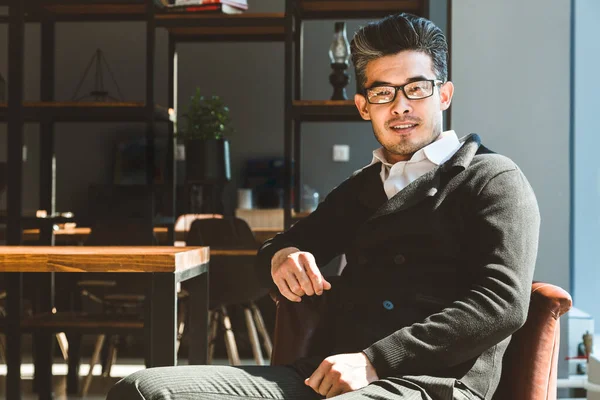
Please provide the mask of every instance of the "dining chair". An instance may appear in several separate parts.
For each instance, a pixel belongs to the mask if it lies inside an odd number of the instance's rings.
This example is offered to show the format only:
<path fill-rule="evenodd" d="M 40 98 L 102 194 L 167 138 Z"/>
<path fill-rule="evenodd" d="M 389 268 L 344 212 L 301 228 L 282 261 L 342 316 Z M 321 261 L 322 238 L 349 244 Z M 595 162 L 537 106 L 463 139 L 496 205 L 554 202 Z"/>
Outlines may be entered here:
<path fill-rule="evenodd" d="M 204 219 L 215 218 L 220 219 L 224 216 L 220 214 L 183 214 L 178 216 L 174 225 L 175 237 L 175 246 L 186 246 L 187 235 L 190 229 L 193 222 L 198 219 Z"/>
<path fill-rule="evenodd" d="M 210 311 L 209 328 L 209 362 L 211 362 L 214 354 L 215 343 L 219 329 L 224 333 L 225 345 L 229 360 L 232 365 L 240 365 L 240 360 L 236 340 L 228 310 L 234 308 L 242 308 L 252 351 L 256 364 L 261 365 L 265 363 L 258 337 L 260 333 L 267 358 L 271 358 L 272 346 L 270 336 L 267 331 L 261 312 L 255 301 L 268 294 L 268 290 L 261 287 L 255 275 L 254 268 L 255 256 L 217 256 L 211 255 L 211 264 L 209 284 L 209 307 Z M 191 225 L 187 240 L 187 246 L 210 246 L 211 250 L 215 249 L 232 250 L 247 250 L 258 251 L 258 245 L 250 228 L 244 220 L 233 217 L 226 217 L 195 220 Z"/>

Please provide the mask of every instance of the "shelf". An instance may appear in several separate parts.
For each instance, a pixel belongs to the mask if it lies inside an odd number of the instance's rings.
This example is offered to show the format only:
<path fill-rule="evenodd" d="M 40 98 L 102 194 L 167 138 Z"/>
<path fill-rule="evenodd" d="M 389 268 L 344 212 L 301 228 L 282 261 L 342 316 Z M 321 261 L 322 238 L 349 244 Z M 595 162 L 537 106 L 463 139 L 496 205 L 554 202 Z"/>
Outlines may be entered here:
<path fill-rule="evenodd" d="M 77 22 L 86 21 L 129 21 L 144 20 L 146 11 L 146 0 L 35 0 L 30 0 L 26 6 L 26 21 L 30 22 L 43 20 L 49 17 L 56 21 L 73 21 Z M 0 0 L 0 5 L 8 6 L 8 0 Z"/>
<path fill-rule="evenodd" d="M 365 1 L 353 0 L 300 0 L 298 10 L 301 18 L 306 19 L 341 19 L 345 18 L 368 19 L 379 18 L 400 12 L 408 12 L 418 15 L 423 15 L 425 8 L 425 0 L 369 0 Z"/>
<path fill-rule="evenodd" d="M 285 41 L 284 13 L 248 13 L 231 15 L 219 14 L 179 13 L 162 13 L 156 15 L 156 26 L 166 28 L 173 36 L 176 41 Z"/>
<path fill-rule="evenodd" d="M 293 102 L 292 112 L 294 118 L 302 121 L 313 122 L 347 122 L 364 121 L 360 116 L 353 100 L 301 100 Z"/>
<path fill-rule="evenodd" d="M 46 119 L 56 122 L 142 122 L 146 121 L 146 110 L 143 102 L 24 102 L 24 116 L 25 122 L 37 122 Z M 165 107 L 159 106 L 155 106 L 155 116 L 158 121 L 167 121 L 171 120 L 169 110 Z M 0 103 L 0 122 L 6 121 L 8 112 L 7 103 Z"/>

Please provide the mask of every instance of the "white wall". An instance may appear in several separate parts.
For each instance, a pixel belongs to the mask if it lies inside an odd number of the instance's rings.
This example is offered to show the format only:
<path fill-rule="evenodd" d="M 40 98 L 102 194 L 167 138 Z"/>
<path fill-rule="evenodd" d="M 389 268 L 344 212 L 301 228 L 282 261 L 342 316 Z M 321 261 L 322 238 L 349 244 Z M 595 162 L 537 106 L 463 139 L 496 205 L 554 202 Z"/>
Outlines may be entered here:
<path fill-rule="evenodd" d="M 570 1 L 520 0 L 455 0 L 453 4 L 452 45 L 452 79 L 456 86 L 452 115 L 452 127 L 461 134 L 476 132 L 481 135 L 484 143 L 493 150 L 512 158 L 526 174 L 538 198 L 542 220 L 539 251 L 535 279 L 550 282 L 569 290 L 569 200 L 570 43 Z M 566 343 L 566 330 L 563 330 L 563 343 Z"/>
<path fill-rule="evenodd" d="M 599 258 L 597 251 L 600 234 L 600 168 L 597 161 L 599 145 L 597 114 L 600 103 L 597 96 L 600 91 L 600 81 L 595 79 L 600 61 L 600 44 L 598 40 L 597 24 L 600 17 L 600 3 L 596 0 L 576 0 L 575 5 L 574 64 L 574 99 L 575 103 L 574 116 L 574 253 L 574 302 L 577 307 L 592 315 L 595 320 L 595 332 L 600 333 L 600 298 L 597 293 L 600 280 Z"/>

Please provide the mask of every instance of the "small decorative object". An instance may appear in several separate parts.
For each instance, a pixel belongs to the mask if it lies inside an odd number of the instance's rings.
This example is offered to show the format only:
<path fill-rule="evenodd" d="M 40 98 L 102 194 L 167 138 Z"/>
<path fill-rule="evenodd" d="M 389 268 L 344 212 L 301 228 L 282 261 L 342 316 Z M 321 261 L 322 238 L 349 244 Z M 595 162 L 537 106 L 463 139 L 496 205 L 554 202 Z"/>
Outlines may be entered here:
<path fill-rule="evenodd" d="M 91 60 L 85 70 L 83 75 L 78 84 L 72 97 L 72 101 L 79 101 L 87 99 L 97 102 L 118 101 L 124 101 L 118 84 L 115 79 L 113 74 L 105 58 L 101 49 L 97 49 Z M 93 65 L 95 65 L 94 78 L 95 76 L 94 86 L 93 90 L 86 95 L 79 96 L 79 91 L 83 85 L 90 70 Z M 104 89 L 104 81 L 103 70 L 105 67 L 116 88 L 118 98 L 110 95 L 108 91 Z"/>
<path fill-rule="evenodd" d="M 348 67 L 348 63 L 350 54 L 350 48 L 346 33 L 346 26 L 345 22 L 335 22 L 335 30 L 329 52 L 329 55 L 333 71 L 330 75 L 329 79 L 334 88 L 334 91 L 331 100 L 347 100 L 346 87 L 349 81 L 349 77 L 346 71 Z"/>
<path fill-rule="evenodd" d="M 229 114 L 229 109 L 217 95 L 210 98 L 203 97 L 198 88 L 191 98 L 189 106 L 180 119 L 185 122 L 179 127 L 177 136 L 185 141 L 186 181 L 229 181 L 231 177 L 230 171 L 229 144 L 226 135 L 233 132 Z"/>
<path fill-rule="evenodd" d="M 582 338 L 583 340 L 584 349 L 586 358 L 588 358 L 588 360 L 590 355 L 593 351 L 593 335 L 586 331 Z"/>
<path fill-rule="evenodd" d="M 0 73 L 0 102 L 6 102 L 6 82 L 2 75 Z"/>
<path fill-rule="evenodd" d="M 221 212 L 222 204 L 213 204 L 212 208 L 206 205 L 209 199 L 220 198 L 220 193 L 225 183 L 231 179 L 229 145 L 226 135 L 233 132 L 229 114 L 229 109 L 217 95 L 209 98 L 202 96 L 198 88 L 190 100 L 190 102 L 185 112 L 180 118 L 181 125 L 178 124 L 177 137 L 183 140 L 185 144 L 185 181 L 191 184 L 192 200 L 199 198 L 206 200 L 204 205 L 195 207 L 189 212 Z M 194 188 L 194 184 L 212 187 L 213 193 L 200 187 Z M 192 205 L 199 202 L 192 201 Z"/>
<path fill-rule="evenodd" d="M 252 189 L 244 188 L 242 188 L 237 190 L 237 207 L 241 209 L 252 209 L 253 207 L 252 196 Z"/>

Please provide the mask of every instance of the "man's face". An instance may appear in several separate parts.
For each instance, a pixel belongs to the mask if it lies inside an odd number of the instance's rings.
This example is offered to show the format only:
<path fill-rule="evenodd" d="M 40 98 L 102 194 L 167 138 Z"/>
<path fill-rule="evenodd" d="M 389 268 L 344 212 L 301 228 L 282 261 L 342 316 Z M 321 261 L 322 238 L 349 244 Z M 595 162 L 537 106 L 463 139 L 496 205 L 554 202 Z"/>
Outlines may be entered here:
<path fill-rule="evenodd" d="M 453 92 L 453 85 L 450 81 L 442 85 L 436 85 L 432 96 L 416 100 L 409 100 L 400 89 L 397 93 L 396 97 L 392 102 L 385 104 L 370 104 L 362 94 L 355 95 L 355 103 L 363 119 L 371 121 L 376 139 L 383 146 L 388 162 L 393 163 L 410 159 L 415 152 L 433 142 L 441 134 L 442 118 L 442 111 L 447 109 L 450 105 Z M 424 53 L 411 50 L 407 50 L 393 55 L 385 56 L 369 62 L 366 68 L 366 89 L 378 85 L 400 86 L 415 81 L 437 79 L 433 70 L 433 64 L 430 56 Z"/>

